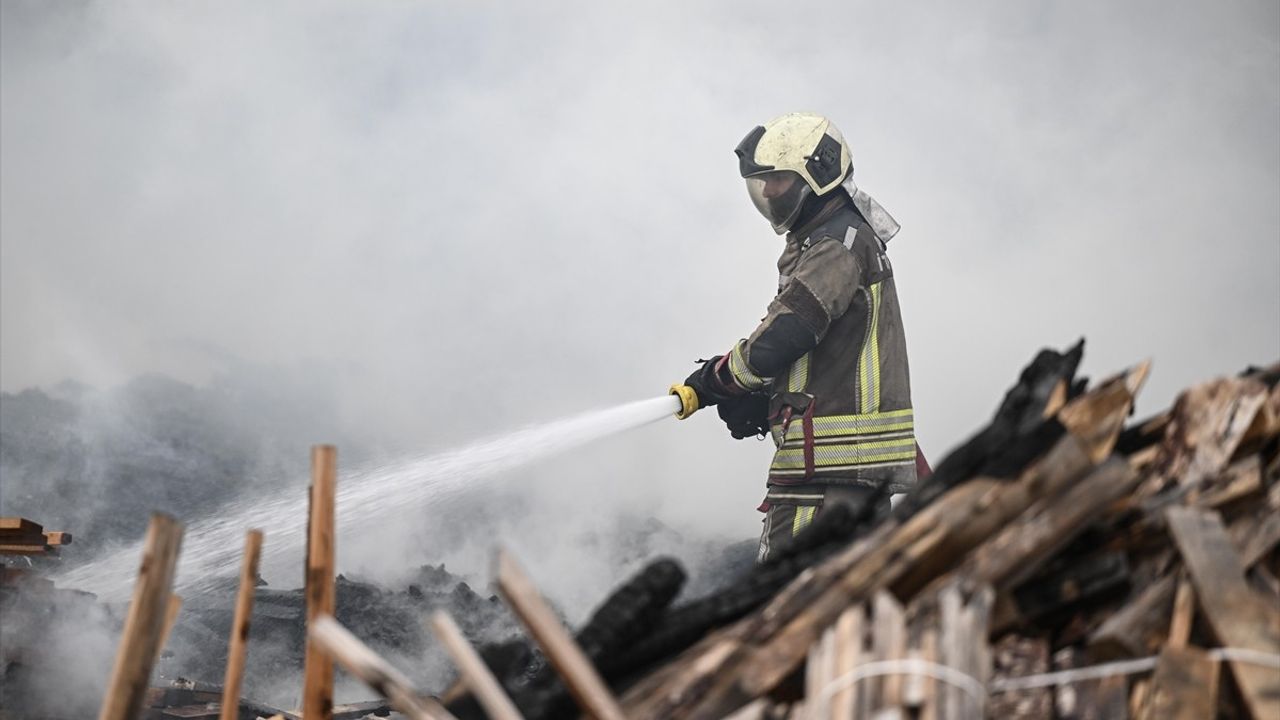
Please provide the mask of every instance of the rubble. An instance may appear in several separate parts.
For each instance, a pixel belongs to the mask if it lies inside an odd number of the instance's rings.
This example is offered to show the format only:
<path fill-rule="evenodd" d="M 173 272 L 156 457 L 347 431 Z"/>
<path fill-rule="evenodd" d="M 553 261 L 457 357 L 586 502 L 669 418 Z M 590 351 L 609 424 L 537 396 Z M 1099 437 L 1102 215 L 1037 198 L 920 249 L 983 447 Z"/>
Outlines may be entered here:
<path fill-rule="evenodd" d="M 1024 371 L 988 426 L 941 461 L 934 475 L 882 522 L 847 509 L 826 508 L 789 554 L 753 569 L 720 593 L 671 607 L 662 579 L 673 573 L 659 560 L 607 600 L 605 608 L 632 597 L 630 612 L 595 632 L 626 629 L 628 639 L 601 645 L 579 631 L 578 642 L 616 693 L 627 718 L 908 717 L 949 718 L 1280 717 L 1280 423 L 1280 364 L 1192 387 L 1160 415 L 1131 424 L 1132 403 L 1150 368 L 1146 362 L 1091 388 L 1075 376 L 1083 346 L 1063 352 L 1043 351 Z M 494 661 L 500 681 L 527 718 L 558 717 L 573 709 L 561 677 L 535 662 L 514 669 Z M 444 697 L 458 717 L 480 717 L 460 687 Z M 664 593 L 639 590 L 647 581 L 663 586 Z"/>
<path fill-rule="evenodd" d="M 422 568 L 417 582 L 395 592 L 338 576 L 331 582 L 331 552 L 309 553 L 308 588 L 288 592 L 257 588 L 248 646 L 285 646 L 265 672 L 250 669 L 244 694 L 252 697 L 254 676 L 299 670 L 309 641 L 388 700 L 350 711 L 401 712 L 410 718 L 558 718 L 579 715 L 649 719 L 877 718 L 1117 718 L 1280 717 L 1280 364 L 1191 387 L 1161 414 L 1134 422 L 1130 414 L 1151 366 L 1144 362 L 1093 386 L 1076 375 L 1084 343 L 1063 351 L 1042 350 L 1023 371 L 988 425 L 945 457 L 933 473 L 884 518 L 873 512 L 887 487 L 863 507 L 827 506 L 793 544 L 760 565 L 742 566 L 728 582 L 686 581 L 684 568 L 670 558 L 656 558 L 606 598 L 577 633 L 569 633 L 510 555 L 499 552 L 497 588 L 526 632 L 520 635 L 499 599 L 482 597 L 440 568 Z M 209 647 L 232 630 L 229 607 L 186 607 L 170 637 L 170 653 Z M 421 618 L 428 607 L 454 661 L 467 672 L 437 698 L 420 695 L 411 683 L 438 646 L 426 637 Z M 213 717 L 214 687 L 169 688 L 159 701 L 188 703 L 185 717 Z M 319 683 L 303 685 L 303 701 L 323 708 L 332 694 L 331 673 Z M 317 514 L 313 491 L 312 544 L 322 548 L 333 521 Z M 228 658 L 209 652 L 200 675 L 218 677 Z M 333 613 L 311 604 L 318 588 L 337 595 Z M 272 710 L 241 702 L 242 717 Z"/>

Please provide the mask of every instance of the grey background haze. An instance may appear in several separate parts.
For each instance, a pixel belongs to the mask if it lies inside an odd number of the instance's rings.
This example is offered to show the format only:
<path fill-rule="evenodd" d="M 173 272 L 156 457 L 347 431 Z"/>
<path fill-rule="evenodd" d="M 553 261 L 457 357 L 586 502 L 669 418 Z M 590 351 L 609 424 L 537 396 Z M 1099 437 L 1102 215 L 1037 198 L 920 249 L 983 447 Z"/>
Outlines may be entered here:
<path fill-rule="evenodd" d="M 276 3 L 4 2 L 0 5 L 0 387 L 9 392 L 71 379 L 104 388 L 151 371 L 199 384 L 232 367 L 264 368 L 295 383 L 297 435 L 421 452 L 549 418 L 654 395 L 751 330 L 773 294 L 780 242 L 748 203 L 731 150 L 753 125 L 798 108 L 830 115 L 853 146 L 858 181 L 904 225 L 891 245 L 906 323 L 921 444 L 934 460 L 983 422 L 1034 350 L 1088 338 L 1084 372 L 1099 375 L 1151 356 L 1156 366 L 1139 411 L 1155 411 L 1188 383 L 1280 357 L 1280 5 L 1264 2 L 677 3 L 447 2 Z M 606 519 L 618 508 L 652 513 L 674 526 L 744 537 L 756 535 L 768 444 L 731 441 L 712 412 L 683 423 L 662 422 L 512 478 L 579 513 Z M 529 551 L 555 553 L 554 535 Z"/>

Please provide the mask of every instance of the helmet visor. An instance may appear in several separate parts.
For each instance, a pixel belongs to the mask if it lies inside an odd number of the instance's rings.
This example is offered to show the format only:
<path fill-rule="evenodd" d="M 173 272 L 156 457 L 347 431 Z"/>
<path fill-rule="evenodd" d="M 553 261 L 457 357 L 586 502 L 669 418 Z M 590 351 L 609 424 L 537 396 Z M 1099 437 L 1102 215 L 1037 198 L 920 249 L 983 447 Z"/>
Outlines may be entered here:
<path fill-rule="evenodd" d="M 750 197 L 757 210 L 769 221 L 778 235 L 786 232 L 795 220 L 805 199 L 811 190 L 808 185 L 798 173 L 788 170 L 761 173 L 745 178 Z"/>

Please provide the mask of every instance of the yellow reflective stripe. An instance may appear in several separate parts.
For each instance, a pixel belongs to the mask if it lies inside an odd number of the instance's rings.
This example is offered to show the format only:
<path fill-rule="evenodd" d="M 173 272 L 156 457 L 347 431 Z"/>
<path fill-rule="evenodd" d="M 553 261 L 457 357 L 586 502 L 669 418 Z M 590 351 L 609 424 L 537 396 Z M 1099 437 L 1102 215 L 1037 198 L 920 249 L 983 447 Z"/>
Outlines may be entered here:
<path fill-rule="evenodd" d="M 742 340 L 731 350 L 728 364 L 731 373 L 738 384 L 748 390 L 760 389 L 765 384 L 766 379 L 754 374 L 750 369 L 743 354 L 743 347 L 746 341 Z"/>
<path fill-rule="evenodd" d="M 857 472 L 874 469 L 914 466 L 916 458 L 901 458 L 880 462 L 865 462 L 843 465 L 827 465 L 816 468 L 816 472 L 829 475 L 850 472 Z M 809 477 L 808 471 L 803 468 L 789 469 L 771 468 L 769 473 L 770 477 L 776 478 L 793 477 L 800 478 Z"/>
<path fill-rule="evenodd" d="M 811 353 L 806 353 L 793 364 L 790 371 L 788 382 L 788 392 L 802 392 L 808 383 Z"/>
<path fill-rule="evenodd" d="M 813 419 L 814 438 L 824 438 L 847 436 L 873 435 L 914 430 L 913 409 L 908 409 L 866 414 L 819 416 Z M 787 432 L 785 440 L 800 439 L 803 434 L 803 425 L 793 422 Z M 775 430 L 775 436 L 780 434 L 780 425 Z"/>
<path fill-rule="evenodd" d="M 836 465 L 854 465 L 902 460 L 914 460 L 916 454 L 914 438 L 909 436 L 899 439 L 852 444 L 818 445 L 813 448 L 814 468 Z M 803 469 L 805 461 L 803 447 L 789 448 L 784 446 L 775 453 L 772 465 L 773 469 Z"/>
<path fill-rule="evenodd" d="M 792 535 L 795 536 L 805 527 L 810 524 L 816 512 L 816 508 L 811 506 L 804 507 L 796 507 L 792 527 Z"/>
<path fill-rule="evenodd" d="M 860 389 L 860 409 L 868 413 L 878 411 L 880 402 L 880 363 L 878 347 L 878 329 L 881 299 L 881 283 L 877 283 L 869 287 L 868 330 L 865 342 L 858 361 L 858 374 Z"/>

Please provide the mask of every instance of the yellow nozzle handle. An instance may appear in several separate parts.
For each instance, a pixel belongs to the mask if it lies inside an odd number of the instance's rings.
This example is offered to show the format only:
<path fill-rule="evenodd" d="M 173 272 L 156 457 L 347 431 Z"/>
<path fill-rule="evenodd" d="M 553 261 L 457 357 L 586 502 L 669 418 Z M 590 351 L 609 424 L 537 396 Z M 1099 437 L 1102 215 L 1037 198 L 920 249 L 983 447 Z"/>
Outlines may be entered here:
<path fill-rule="evenodd" d="M 692 387 L 685 385 L 672 385 L 669 390 L 669 394 L 677 396 L 680 400 L 681 404 L 681 409 L 674 414 L 679 419 L 686 419 L 697 411 L 700 407 L 697 394 Z"/>

